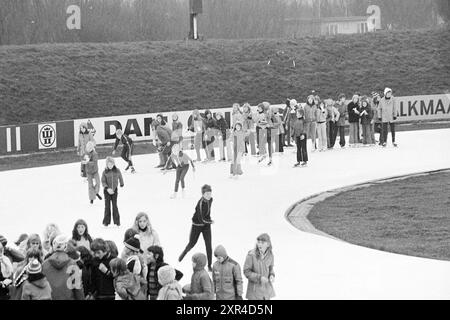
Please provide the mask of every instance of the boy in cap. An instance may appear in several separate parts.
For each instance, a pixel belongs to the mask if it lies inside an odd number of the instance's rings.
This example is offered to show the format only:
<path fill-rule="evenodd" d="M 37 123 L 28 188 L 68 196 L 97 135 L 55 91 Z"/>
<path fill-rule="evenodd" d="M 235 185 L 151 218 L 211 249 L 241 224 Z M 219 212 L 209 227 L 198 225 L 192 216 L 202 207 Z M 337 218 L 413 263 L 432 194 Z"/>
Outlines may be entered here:
<path fill-rule="evenodd" d="M 206 250 L 208 258 L 208 269 L 211 273 L 212 269 L 212 265 L 211 228 L 211 224 L 214 223 L 211 219 L 211 207 L 213 199 L 211 186 L 207 185 L 204 185 L 201 190 L 202 192 L 202 198 L 198 202 L 195 209 L 195 212 L 192 219 L 192 225 L 188 244 L 178 259 L 180 263 L 185 256 L 196 244 L 201 233 L 202 234 L 205 242 Z"/>
<path fill-rule="evenodd" d="M 214 249 L 214 254 L 217 259 L 213 266 L 213 278 L 214 290 L 217 300 L 242 300 L 243 284 L 241 270 L 239 264 L 228 256 L 225 248 L 221 244 Z"/>
<path fill-rule="evenodd" d="M 28 264 L 27 269 L 28 278 L 25 281 L 23 285 L 21 300 L 52 300 L 52 290 L 50 285 L 47 279 L 42 273 L 42 267 L 40 262 L 36 258 Z"/>
<path fill-rule="evenodd" d="M 131 173 L 135 173 L 135 170 L 132 162 L 131 159 L 133 148 L 133 142 L 131 138 L 127 135 L 123 133 L 121 129 L 117 129 L 116 132 L 116 138 L 114 146 L 112 153 L 112 155 L 115 155 L 117 147 L 121 141 L 123 145 L 121 156 L 128 164 L 128 165 L 125 169 L 126 172 L 130 167 L 131 169 Z"/>
<path fill-rule="evenodd" d="M 382 132 L 381 136 L 380 141 L 383 147 L 386 147 L 387 143 L 388 127 L 389 124 L 392 138 L 392 143 L 394 147 L 397 147 L 397 143 L 395 141 L 395 121 L 399 115 L 398 106 L 395 99 L 392 95 L 392 89 L 386 87 L 384 91 L 384 97 L 380 100 L 379 107 L 379 119 L 382 124 Z"/>

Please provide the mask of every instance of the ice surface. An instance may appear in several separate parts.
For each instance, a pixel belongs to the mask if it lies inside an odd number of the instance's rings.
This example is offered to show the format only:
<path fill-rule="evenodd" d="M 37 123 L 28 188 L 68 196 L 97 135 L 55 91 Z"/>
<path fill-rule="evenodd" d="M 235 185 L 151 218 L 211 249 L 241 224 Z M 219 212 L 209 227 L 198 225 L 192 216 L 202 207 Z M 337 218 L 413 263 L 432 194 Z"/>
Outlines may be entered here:
<path fill-rule="evenodd" d="M 70 235 L 75 221 L 79 218 L 86 219 L 92 236 L 115 241 L 121 252 L 124 231 L 131 226 L 137 213 L 143 211 L 149 213 L 153 226 L 160 235 L 167 262 L 184 272 L 183 285 L 190 281 L 192 253 L 205 251 L 202 237 L 182 263 L 177 263 L 177 258 L 187 243 L 195 204 L 200 197 L 200 187 L 205 183 L 212 184 L 214 201 L 212 206 L 213 230 L 213 247 L 223 244 L 231 257 L 243 265 L 247 252 L 254 247 L 256 236 L 263 232 L 270 233 L 274 247 L 276 279 L 274 285 L 278 299 L 450 299 L 450 262 L 404 256 L 369 249 L 302 232 L 290 225 L 283 216 L 290 205 L 304 197 L 318 192 L 378 178 L 450 167 L 450 129 L 396 133 L 399 147 L 348 149 L 322 153 L 310 153 L 309 167 L 292 169 L 295 159 L 294 149 L 286 149 L 284 156 L 274 155 L 274 166 L 270 168 L 257 164 L 256 158 L 248 157 L 243 164 L 244 175 L 237 181 L 229 179 L 229 163 L 198 164 L 195 178 L 191 169 L 186 178 L 188 198 L 169 200 L 174 182 L 174 172 L 163 175 L 155 167 L 159 159 L 155 154 L 134 157 L 137 174 L 124 173 L 125 188 L 120 189 L 118 201 L 122 225 L 120 229 L 106 229 L 102 228 L 103 202 L 97 201 L 91 206 L 88 200 L 87 184 L 79 176 L 79 163 L 3 172 L 0 173 L 0 232 L 12 243 L 22 233 L 42 233 L 47 222 L 55 222 L 65 234 Z M 117 158 L 118 166 L 123 170 L 125 162 Z M 104 160 L 100 160 L 100 169 L 104 169 Z"/>

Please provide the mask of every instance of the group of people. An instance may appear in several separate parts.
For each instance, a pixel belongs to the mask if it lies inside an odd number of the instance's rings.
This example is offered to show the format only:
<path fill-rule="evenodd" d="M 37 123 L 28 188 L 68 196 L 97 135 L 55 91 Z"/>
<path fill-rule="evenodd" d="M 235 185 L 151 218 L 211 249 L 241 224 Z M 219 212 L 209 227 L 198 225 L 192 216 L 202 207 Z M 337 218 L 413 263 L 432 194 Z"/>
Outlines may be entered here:
<path fill-rule="evenodd" d="M 197 253 L 192 256 L 193 273 L 190 280 L 182 287 L 179 281 L 184 277 L 182 273 L 164 261 L 164 252 L 158 234 L 152 226 L 148 215 L 142 212 L 137 215 L 133 226 L 124 232 L 123 249 L 120 255 L 117 246 L 114 242 L 91 236 L 86 222 L 81 219 L 75 222 L 71 237 L 65 236 L 55 224 L 48 224 L 41 238 L 38 234 L 22 234 L 14 244 L 10 245 L 5 237 L 0 235 L 0 300 L 183 300 L 243 300 L 243 279 L 240 265 L 229 256 L 224 246 L 218 245 L 213 252 L 216 260 L 212 265 L 211 230 L 211 217 L 212 191 L 210 186 L 206 185 L 202 187 L 202 198 L 198 201 L 192 221 L 192 228 L 189 243 L 180 256 L 179 261 L 195 246 L 200 234 L 204 236 L 207 254 Z M 246 298 L 250 300 L 270 299 L 275 296 L 273 285 L 275 277 L 273 266 L 274 260 L 271 241 L 268 234 L 261 234 L 257 239 L 256 247 L 247 253 L 242 273 L 248 280 Z"/>

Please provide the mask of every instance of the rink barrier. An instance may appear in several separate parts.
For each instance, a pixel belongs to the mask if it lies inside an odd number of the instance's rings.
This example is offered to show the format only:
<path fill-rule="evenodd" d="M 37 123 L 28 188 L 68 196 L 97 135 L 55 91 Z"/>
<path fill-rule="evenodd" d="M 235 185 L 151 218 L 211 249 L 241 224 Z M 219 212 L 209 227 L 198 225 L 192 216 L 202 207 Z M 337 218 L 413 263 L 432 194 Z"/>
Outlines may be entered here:
<path fill-rule="evenodd" d="M 344 240 L 337 238 L 318 229 L 309 221 L 308 216 L 313 207 L 318 203 L 323 201 L 328 198 L 335 196 L 341 193 L 358 189 L 365 188 L 372 186 L 394 181 L 407 179 L 407 178 L 423 176 L 443 172 L 450 172 L 450 168 L 445 168 L 429 171 L 412 173 L 387 177 L 368 181 L 342 187 L 317 193 L 304 198 L 293 204 L 285 211 L 285 219 L 294 227 L 301 231 L 330 238 L 334 240 L 346 242 Z"/>
<path fill-rule="evenodd" d="M 14 126 L 0 126 L 0 155 L 21 154 L 75 148 L 78 144 L 79 127 L 81 123 L 89 123 L 89 127 L 95 130 L 95 138 L 97 145 L 105 145 L 114 143 L 114 133 L 119 127 L 136 142 L 145 141 L 149 142 L 155 139 L 151 124 L 158 114 L 162 114 L 165 121 L 171 124 L 173 114 L 177 114 L 179 119 L 183 126 L 184 148 L 192 149 L 194 134 L 187 130 L 192 121 L 192 110 L 188 111 L 178 111 L 104 117 L 79 119 L 75 120 L 46 122 L 34 124 L 26 124 Z M 399 117 L 396 122 L 401 123 L 423 121 L 450 120 L 450 94 L 396 97 L 399 108 Z M 212 113 L 222 112 L 228 124 L 230 124 L 232 107 L 210 109 Z M 284 108 L 286 104 L 277 104 L 272 107 Z M 252 110 L 256 111 L 256 106 L 252 106 Z"/>

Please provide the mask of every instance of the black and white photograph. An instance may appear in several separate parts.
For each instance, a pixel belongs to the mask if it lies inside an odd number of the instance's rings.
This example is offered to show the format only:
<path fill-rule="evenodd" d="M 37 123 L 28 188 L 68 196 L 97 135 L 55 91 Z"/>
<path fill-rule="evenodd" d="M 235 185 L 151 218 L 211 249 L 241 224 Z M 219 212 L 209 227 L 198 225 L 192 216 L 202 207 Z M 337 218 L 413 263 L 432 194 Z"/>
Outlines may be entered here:
<path fill-rule="evenodd" d="M 450 0 L 0 0 L 0 300 L 48 300 L 134 300 L 148 300 L 179 300 L 166 311 L 167 316 L 207 318 L 220 315 L 275 316 L 282 311 L 276 300 L 450 300 Z"/>

